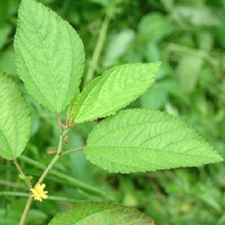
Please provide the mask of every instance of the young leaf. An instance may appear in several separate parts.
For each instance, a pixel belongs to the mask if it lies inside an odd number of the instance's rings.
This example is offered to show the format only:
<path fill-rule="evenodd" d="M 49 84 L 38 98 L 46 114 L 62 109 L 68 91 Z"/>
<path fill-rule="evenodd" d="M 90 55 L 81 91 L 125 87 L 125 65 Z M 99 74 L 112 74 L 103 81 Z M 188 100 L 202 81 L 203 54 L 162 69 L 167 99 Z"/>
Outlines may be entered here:
<path fill-rule="evenodd" d="M 120 112 L 116 115 L 105 120 L 99 123 L 89 136 L 87 141 L 87 145 L 84 149 L 87 158 L 93 163 L 111 172 L 118 172 L 125 173 L 151 171 L 181 167 L 199 166 L 205 164 L 219 162 L 223 160 L 217 152 L 207 143 L 191 128 L 184 122 L 177 118 L 162 112 L 155 110 L 149 110 L 137 109 L 135 110 L 125 110 Z"/>
<path fill-rule="evenodd" d="M 57 112 L 62 111 L 65 107 L 69 105 L 72 99 L 78 90 L 78 89 L 83 71 L 84 55 L 83 44 L 75 30 L 65 21 L 48 8 L 34 0 L 22 0 L 18 14 L 18 24 L 14 43 L 16 55 L 16 62 L 19 76 L 23 81 L 29 93 L 43 105 L 53 112 Z"/>
<path fill-rule="evenodd" d="M 73 115 L 75 122 L 78 123 L 89 121 L 99 118 L 105 117 L 113 114 L 120 109 L 124 107 L 133 101 L 146 91 L 154 82 L 156 73 L 161 63 L 153 63 L 145 64 L 137 63 L 135 64 L 128 64 L 124 65 L 116 66 L 106 71 L 99 77 L 93 80 L 84 90 L 77 99 L 72 107 Z"/>
<path fill-rule="evenodd" d="M 30 131 L 30 117 L 28 108 L 25 102 L 16 86 L 11 79 L 6 75 L 0 72 L 0 88 L 1 86 L 0 93 L 0 154 L 3 158 L 11 160 L 21 155 L 24 149 L 29 137 Z"/>
<path fill-rule="evenodd" d="M 123 225 L 154 225 L 153 220 L 148 216 L 134 209 L 111 203 L 89 202 L 84 202 L 75 205 L 66 212 L 56 214 L 56 215 L 49 224 L 50 225 L 95 225 L 116 225 L 114 224 Z"/>

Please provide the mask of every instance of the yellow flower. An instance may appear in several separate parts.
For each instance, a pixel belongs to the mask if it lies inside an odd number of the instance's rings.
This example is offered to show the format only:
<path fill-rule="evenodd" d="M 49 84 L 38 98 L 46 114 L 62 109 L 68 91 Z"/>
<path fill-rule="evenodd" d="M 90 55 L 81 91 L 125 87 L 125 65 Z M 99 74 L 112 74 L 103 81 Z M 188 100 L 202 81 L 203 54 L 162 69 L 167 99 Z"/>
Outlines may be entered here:
<path fill-rule="evenodd" d="M 42 202 L 42 199 L 46 199 L 49 197 L 46 195 L 48 192 L 49 191 L 44 191 L 44 189 L 46 185 L 44 183 L 42 184 L 36 184 L 35 187 L 30 189 L 30 190 L 32 193 L 32 197 L 34 197 L 34 200 L 37 200 Z"/>

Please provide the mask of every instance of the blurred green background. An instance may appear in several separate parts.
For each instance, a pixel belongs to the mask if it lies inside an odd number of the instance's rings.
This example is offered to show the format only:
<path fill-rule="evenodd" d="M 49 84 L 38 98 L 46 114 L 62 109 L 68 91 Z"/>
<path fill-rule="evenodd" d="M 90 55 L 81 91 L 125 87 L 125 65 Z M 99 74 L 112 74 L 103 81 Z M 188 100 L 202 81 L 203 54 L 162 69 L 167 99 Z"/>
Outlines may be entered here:
<path fill-rule="evenodd" d="M 202 135 L 225 158 L 225 81 L 224 77 L 225 65 L 225 0 L 82 0 L 42 0 L 43 3 L 55 11 L 71 24 L 78 32 L 84 43 L 86 55 L 86 72 L 91 64 L 92 57 L 105 16 L 111 17 L 103 49 L 96 70 L 95 76 L 99 75 L 106 69 L 115 65 L 126 63 L 162 61 L 162 65 L 157 77 L 156 83 L 141 97 L 129 106 L 163 110 L 184 119 Z M 197 168 L 180 169 L 127 175 L 115 174 L 110 174 L 90 164 L 81 152 L 62 157 L 54 168 L 58 172 L 50 174 L 45 181 L 50 196 L 49 200 L 43 203 L 35 202 L 29 215 L 27 224 L 47 224 L 52 217 L 59 211 L 64 210 L 73 203 L 85 200 L 112 200 L 128 206 L 135 207 L 151 216 L 158 225 L 225 225 L 225 168 L 223 163 Z M 55 115 L 48 112 L 28 96 L 24 94 L 32 113 L 32 121 L 31 138 L 23 155 L 18 160 L 26 173 L 33 176 L 33 184 L 43 171 L 42 164 L 47 165 L 53 156 L 46 155 L 46 151 L 56 148 L 59 133 Z M 26 188 L 23 182 L 18 177 L 16 169 L 12 162 L 0 159 L 0 224 L 8 225 L 17 224 L 26 201 Z M 24 88 L 17 76 L 14 62 L 13 39 L 15 33 L 17 12 L 20 0 L 0 0 L 0 68 L 11 76 L 17 83 L 21 91 L 25 94 Z M 78 126 L 70 132 L 71 140 L 65 148 L 70 149 L 84 145 L 88 134 L 94 126 L 94 123 L 86 123 Z M 99 188 L 103 194 L 77 186 L 77 180 L 84 182 L 92 187 Z M 29 160 L 25 157 L 39 161 L 41 165 Z"/>

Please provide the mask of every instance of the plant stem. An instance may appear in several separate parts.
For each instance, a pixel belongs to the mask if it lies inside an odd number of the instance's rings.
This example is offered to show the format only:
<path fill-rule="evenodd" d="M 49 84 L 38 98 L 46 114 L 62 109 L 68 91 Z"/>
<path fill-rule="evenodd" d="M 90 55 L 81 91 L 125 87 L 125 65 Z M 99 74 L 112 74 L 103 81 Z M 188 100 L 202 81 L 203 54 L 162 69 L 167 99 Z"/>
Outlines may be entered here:
<path fill-rule="evenodd" d="M 8 191 L 0 191 L 0 196 L 9 196 L 24 197 L 29 197 L 29 194 L 26 192 L 22 192 Z"/>
<path fill-rule="evenodd" d="M 20 188 L 24 189 L 22 188 L 24 188 L 22 185 L 15 183 L 3 180 L 0 179 L 0 185 L 3 185 L 7 187 Z"/>
<path fill-rule="evenodd" d="M 57 120 L 59 125 L 60 131 L 60 135 L 62 133 L 62 129 L 66 129 L 67 128 L 66 125 L 63 124 L 61 120 L 60 112 L 57 112 Z"/>
<path fill-rule="evenodd" d="M 80 151 L 83 151 L 83 147 L 79 147 L 81 148 L 77 148 L 66 151 L 61 154 L 62 156 L 65 155 L 69 154 Z"/>
<path fill-rule="evenodd" d="M 33 201 L 33 197 L 29 196 L 28 200 L 27 201 L 22 215 L 19 225 L 23 225 L 24 224 L 28 213 L 32 202 Z"/>
<path fill-rule="evenodd" d="M 22 170 L 22 169 L 19 164 L 16 158 L 15 157 L 13 161 L 20 174 L 25 177 L 25 174 Z M 29 189 L 32 187 L 31 182 L 26 180 L 27 179 L 24 180 Z"/>
<path fill-rule="evenodd" d="M 52 196 L 48 196 L 48 200 L 57 201 L 69 202 L 73 203 L 77 203 L 81 201 L 82 200 L 77 200 L 76 198 L 72 197 L 56 196 L 50 195 Z M 7 196 L 22 197 L 26 197 L 26 198 L 30 196 L 29 194 L 25 192 L 21 192 L 7 191 L 0 191 L 0 196 Z"/>
<path fill-rule="evenodd" d="M 41 184 L 49 172 L 52 168 L 53 166 L 60 157 L 61 156 L 62 148 L 63 139 L 64 135 L 68 132 L 66 131 L 64 131 L 61 135 L 60 133 L 59 145 L 58 143 L 57 153 L 50 163 L 44 171 L 40 178 L 39 179 L 37 183 L 37 184 Z"/>
<path fill-rule="evenodd" d="M 109 195 L 92 186 L 89 185 L 79 180 L 68 175 L 58 171 L 54 169 L 53 169 L 48 173 L 55 176 L 68 182 L 68 184 L 75 186 L 77 188 L 79 188 L 89 193 L 90 193 L 106 198 L 104 199 L 113 200 L 112 197 L 112 196 Z M 43 164 L 27 157 L 22 155 L 20 156 L 20 160 L 22 160 L 27 163 L 39 169 L 45 170 L 46 168 L 47 167 Z"/>
<path fill-rule="evenodd" d="M 90 66 L 89 66 L 86 77 L 84 84 L 85 85 L 90 82 L 93 78 L 94 73 L 97 67 L 99 58 L 101 53 L 106 36 L 106 35 L 111 18 L 108 14 L 105 17 L 104 21 L 103 21 L 102 25 L 97 42 L 93 55 Z"/>
<path fill-rule="evenodd" d="M 58 155 L 57 153 L 55 156 L 47 167 L 44 171 L 40 178 L 39 179 L 37 183 L 37 184 L 41 184 L 42 183 L 44 179 L 47 175 L 53 166 L 60 157 L 59 153 Z"/>
<path fill-rule="evenodd" d="M 37 184 L 41 184 L 53 166 L 60 157 L 61 155 L 63 139 L 64 135 L 68 132 L 66 131 L 62 132 L 64 133 L 60 133 L 60 137 L 58 146 L 57 151 L 57 153 L 50 163 L 44 171 L 40 178 L 39 179 L 37 183 Z M 31 204 L 33 200 L 33 197 L 30 196 L 28 199 L 26 204 L 21 218 L 20 223 L 19 225 L 23 225 L 25 221 L 27 215 L 30 209 Z M 18 164 L 15 159 L 15 164 L 18 165 Z"/>
<path fill-rule="evenodd" d="M 13 161 L 17 169 L 21 175 L 25 176 L 25 175 L 20 166 L 18 163 L 16 158 L 15 157 Z"/>

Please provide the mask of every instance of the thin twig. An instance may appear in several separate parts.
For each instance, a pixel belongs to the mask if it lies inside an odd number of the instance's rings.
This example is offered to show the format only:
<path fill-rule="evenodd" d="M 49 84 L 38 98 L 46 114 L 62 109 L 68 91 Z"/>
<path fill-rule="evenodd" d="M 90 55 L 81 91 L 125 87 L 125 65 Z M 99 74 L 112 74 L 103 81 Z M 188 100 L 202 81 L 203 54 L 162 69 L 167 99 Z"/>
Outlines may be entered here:
<path fill-rule="evenodd" d="M 79 147 L 81 148 L 77 148 L 66 151 L 61 153 L 62 157 L 64 155 L 67 155 L 75 152 L 82 151 L 83 151 L 83 147 Z"/>
<path fill-rule="evenodd" d="M 25 176 L 25 175 L 20 166 L 18 163 L 17 159 L 15 157 L 13 161 L 17 169 L 21 175 Z"/>
<path fill-rule="evenodd" d="M 16 158 L 15 157 L 13 161 L 17 169 L 21 175 L 25 178 L 26 177 L 24 171 L 23 173 L 22 169 L 19 164 Z M 24 179 L 25 182 L 29 189 L 32 188 L 31 182 L 26 179 Z"/>
<path fill-rule="evenodd" d="M 47 167 L 44 171 L 40 178 L 39 179 L 37 183 L 37 184 L 41 184 L 51 169 L 56 162 L 60 157 L 59 153 L 58 155 L 57 153 L 55 156 Z"/>

